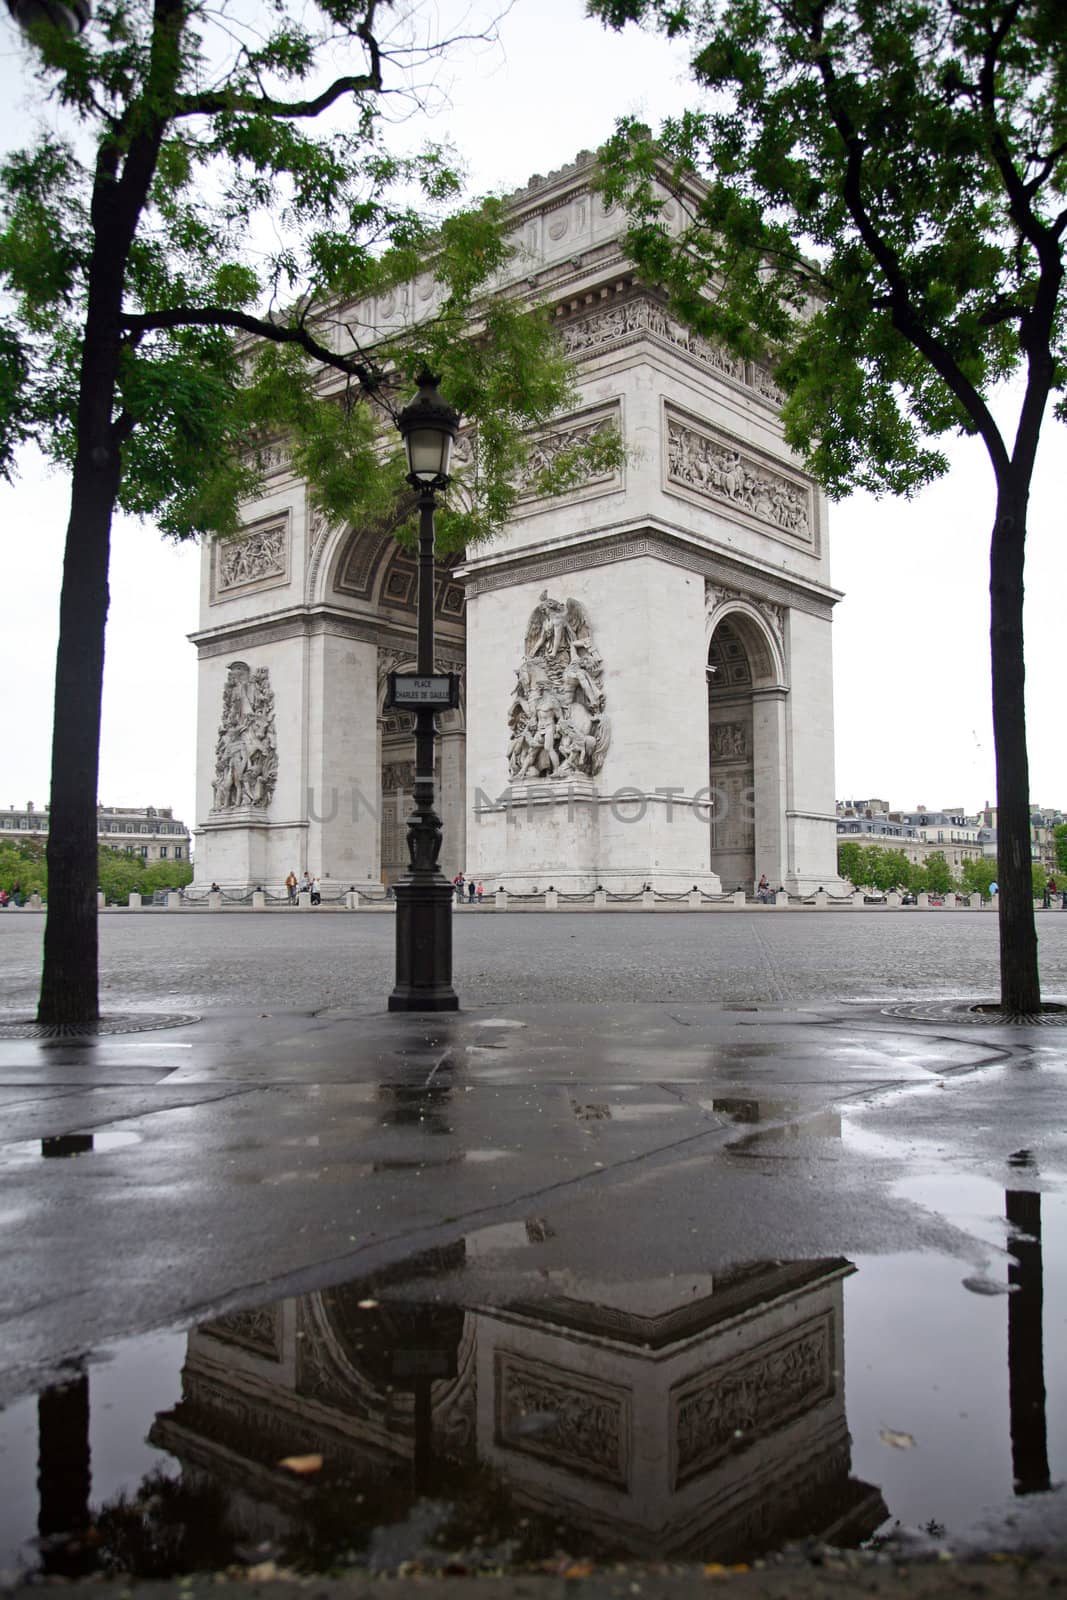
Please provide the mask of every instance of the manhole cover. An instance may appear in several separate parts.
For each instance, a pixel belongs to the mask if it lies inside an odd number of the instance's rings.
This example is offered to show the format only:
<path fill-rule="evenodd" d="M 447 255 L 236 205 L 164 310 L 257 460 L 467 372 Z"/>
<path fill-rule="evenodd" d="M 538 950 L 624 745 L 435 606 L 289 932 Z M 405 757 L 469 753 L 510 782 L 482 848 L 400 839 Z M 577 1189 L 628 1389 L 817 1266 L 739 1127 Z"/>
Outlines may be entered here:
<path fill-rule="evenodd" d="M 43 1024 L 31 1018 L 16 1018 L 0 1021 L 0 1040 L 15 1040 L 85 1038 L 133 1033 L 184 1026 L 200 1021 L 199 1016 L 190 1014 L 160 1013 L 114 1013 L 92 1023 L 80 1024 Z"/>
<path fill-rule="evenodd" d="M 1067 1003 L 1046 1002 L 1040 1012 L 1006 1014 L 1000 1010 L 998 1001 L 990 1000 L 965 1002 L 919 1002 L 903 1003 L 881 1007 L 882 1014 L 909 1020 L 947 1022 L 958 1025 L 1067 1027 Z"/>

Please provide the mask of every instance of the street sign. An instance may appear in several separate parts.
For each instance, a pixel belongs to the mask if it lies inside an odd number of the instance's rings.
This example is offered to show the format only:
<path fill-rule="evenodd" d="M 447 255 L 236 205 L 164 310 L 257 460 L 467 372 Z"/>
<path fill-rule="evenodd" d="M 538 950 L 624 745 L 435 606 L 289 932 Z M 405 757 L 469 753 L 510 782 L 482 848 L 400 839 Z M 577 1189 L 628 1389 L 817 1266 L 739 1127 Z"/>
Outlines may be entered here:
<path fill-rule="evenodd" d="M 439 710 L 459 707 L 459 675 L 455 673 L 427 675 L 405 674 L 393 672 L 389 676 L 386 709 L 416 709 L 423 707 Z"/>

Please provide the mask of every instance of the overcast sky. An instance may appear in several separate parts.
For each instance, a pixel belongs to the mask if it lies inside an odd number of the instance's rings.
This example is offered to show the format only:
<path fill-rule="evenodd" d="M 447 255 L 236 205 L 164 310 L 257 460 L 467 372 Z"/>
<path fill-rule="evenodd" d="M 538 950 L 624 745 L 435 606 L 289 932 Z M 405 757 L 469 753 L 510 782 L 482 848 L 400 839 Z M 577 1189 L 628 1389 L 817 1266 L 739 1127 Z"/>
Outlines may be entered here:
<path fill-rule="evenodd" d="M 834 641 L 838 797 L 884 797 L 899 807 L 959 805 L 972 812 L 994 796 L 989 680 L 987 559 L 992 510 L 992 477 L 980 446 L 964 441 L 953 447 L 953 473 L 912 502 L 857 497 L 830 510 L 832 581 L 846 596 L 835 612 Z M 616 37 L 583 18 L 579 0 L 517 0 L 501 26 L 501 46 L 467 53 L 450 68 L 450 105 L 425 128 L 428 136 L 452 140 L 469 166 L 473 190 L 508 190 L 569 161 L 607 136 L 616 114 L 640 112 L 653 122 L 681 105 L 689 91 L 681 53 L 633 31 Z M 170 546 L 150 527 L 122 519 L 114 535 L 99 795 L 102 803 L 168 805 L 193 825 L 196 655 L 185 635 L 197 626 L 199 552 Z M 0 758 L 0 804 L 46 803 L 48 792 L 52 684 L 62 549 L 67 513 L 66 484 L 27 454 L 18 484 L 0 487 L 3 580 L 0 594 L 0 678 L 4 708 Z M 1033 500 L 1027 572 L 1027 691 L 1032 800 L 1045 805 L 1067 805 L 1067 743 L 1063 736 L 1063 634 L 1067 624 L 1060 546 L 1065 516 L 1064 428 L 1049 421 Z M 37 113 L 34 88 L 6 12 L 0 26 L 0 148 L 17 147 Z M 465 13 L 450 4 L 437 8 L 450 32 Z M 415 142 L 409 123 L 399 130 L 405 142 Z"/>

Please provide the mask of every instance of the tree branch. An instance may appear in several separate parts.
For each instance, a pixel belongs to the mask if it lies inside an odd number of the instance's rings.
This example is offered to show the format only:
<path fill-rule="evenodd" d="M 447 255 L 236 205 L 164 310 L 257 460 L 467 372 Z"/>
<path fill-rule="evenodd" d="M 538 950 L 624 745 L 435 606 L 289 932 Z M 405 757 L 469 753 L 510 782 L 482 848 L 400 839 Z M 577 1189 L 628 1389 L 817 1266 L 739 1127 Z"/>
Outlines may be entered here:
<path fill-rule="evenodd" d="M 998 477 L 1010 464 L 1006 445 L 985 402 L 942 343 L 924 324 L 916 311 L 899 256 L 879 231 L 863 199 L 861 183 L 865 144 L 843 103 L 839 83 L 822 35 L 821 22 L 817 19 L 811 41 L 817 48 L 817 69 L 823 81 L 827 107 L 846 149 L 846 167 L 843 185 L 844 199 L 862 240 L 884 274 L 888 286 L 892 325 L 922 354 L 951 390 L 979 431 Z"/>
<path fill-rule="evenodd" d="M 295 344 L 321 363 L 357 380 L 367 395 L 377 394 L 383 382 L 383 374 L 367 362 L 334 351 L 314 337 L 303 324 L 294 325 L 282 324 L 223 307 L 188 307 L 143 314 L 123 314 L 120 319 L 121 326 L 129 335 L 139 337 L 148 332 L 196 326 L 231 328 L 278 344 Z"/>
<path fill-rule="evenodd" d="M 381 49 L 373 30 L 377 0 L 368 0 L 364 19 L 354 31 L 367 51 L 370 61 L 369 70 L 363 74 L 339 78 L 311 100 L 288 102 L 266 96 L 220 92 L 178 96 L 175 101 L 175 117 L 229 113 L 246 113 L 283 119 L 316 117 L 346 95 L 381 93 L 383 88 Z"/>

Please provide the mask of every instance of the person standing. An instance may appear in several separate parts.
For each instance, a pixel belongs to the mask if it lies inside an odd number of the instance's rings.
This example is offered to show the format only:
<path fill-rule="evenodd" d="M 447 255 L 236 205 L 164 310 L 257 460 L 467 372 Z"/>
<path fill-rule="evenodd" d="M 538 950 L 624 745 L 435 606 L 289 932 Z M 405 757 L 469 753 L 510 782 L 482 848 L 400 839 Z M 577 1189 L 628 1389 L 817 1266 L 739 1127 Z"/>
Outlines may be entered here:
<path fill-rule="evenodd" d="M 465 878 L 461 871 L 456 874 L 452 881 L 458 903 L 462 903 L 464 895 Z"/>
<path fill-rule="evenodd" d="M 298 882 L 295 872 L 291 869 L 285 880 L 285 886 L 287 891 L 288 903 L 293 906 L 296 903 Z"/>
<path fill-rule="evenodd" d="M 476 881 L 472 879 L 468 881 L 467 887 L 468 903 L 473 904 L 475 899 L 476 891 Z"/>
<path fill-rule="evenodd" d="M 1043 903 L 1043 909 L 1051 909 L 1051 898 L 1058 892 L 1055 877 L 1051 875 L 1046 881 Z"/>
<path fill-rule="evenodd" d="M 476 894 L 477 902 L 482 904 L 484 891 L 482 882 L 477 882 Z M 1065 905 L 1067 905 L 1067 895 L 1065 895 Z"/>

